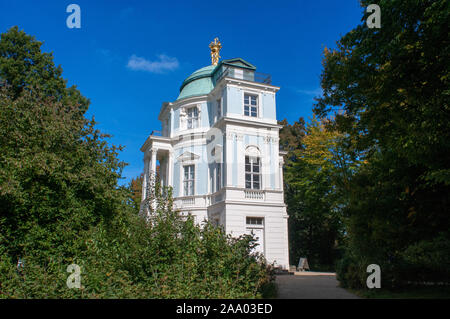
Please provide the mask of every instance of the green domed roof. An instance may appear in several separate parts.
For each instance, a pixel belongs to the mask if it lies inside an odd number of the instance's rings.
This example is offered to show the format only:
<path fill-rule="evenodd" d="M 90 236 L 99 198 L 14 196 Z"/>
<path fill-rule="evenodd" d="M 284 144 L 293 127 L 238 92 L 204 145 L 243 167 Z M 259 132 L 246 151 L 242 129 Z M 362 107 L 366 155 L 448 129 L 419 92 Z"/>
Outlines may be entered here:
<path fill-rule="evenodd" d="M 256 70 L 256 67 L 244 60 L 240 58 L 235 58 L 233 59 L 223 60 L 217 65 L 210 65 L 197 70 L 184 80 L 180 88 L 180 93 L 177 100 L 180 100 L 189 97 L 195 96 L 206 95 L 210 93 L 213 89 L 215 84 L 213 81 L 213 74 L 223 66 L 226 67 L 230 66 L 234 68 L 239 68 L 254 71 Z"/>
<path fill-rule="evenodd" d="M 212 74 L 216 67 L 215 65 L 209 65 L 198 70 L 194 72 L 187 78 L 183 82 L 180 89 L 180 93 L 177 99 L 178 100 L 189 97 L 193 96 L 204 95 L 208 94 L 214 87 L 212 80 Z"/>
<path fill-rule="evenodd" d="M 207 66 L 197 70 L 194 72 L 187 78 L 185 80 L 183 83 L 187 82 L 198 77 L 207 76 L 211 76 L 212 73 L 216 67 L 216 65 L 211 65 Z"/>

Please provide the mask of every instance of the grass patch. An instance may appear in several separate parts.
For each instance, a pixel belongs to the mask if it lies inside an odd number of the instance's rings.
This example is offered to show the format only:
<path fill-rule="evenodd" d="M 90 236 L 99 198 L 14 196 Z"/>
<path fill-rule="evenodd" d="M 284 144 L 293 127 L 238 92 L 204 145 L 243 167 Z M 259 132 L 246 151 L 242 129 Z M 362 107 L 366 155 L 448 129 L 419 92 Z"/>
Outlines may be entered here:
<path fill-rule="evenodd" d="M 384 289 L 382 288 L 378 289 L 364 290 L 357 290 L 347 289 L 351 292 L 363 298 L 376 299 L 450 299 L 450 286 L 421 286 L 419 287 L 415 286 L 411 287 L 393 290 Z"/>
<path fill-rule="evenodd" d="M 275 282 L 274 281 L 265 285 L 262 290 L 262 298 L 267 299 L 276 299 L 278 295 L 277 286 Z"/>

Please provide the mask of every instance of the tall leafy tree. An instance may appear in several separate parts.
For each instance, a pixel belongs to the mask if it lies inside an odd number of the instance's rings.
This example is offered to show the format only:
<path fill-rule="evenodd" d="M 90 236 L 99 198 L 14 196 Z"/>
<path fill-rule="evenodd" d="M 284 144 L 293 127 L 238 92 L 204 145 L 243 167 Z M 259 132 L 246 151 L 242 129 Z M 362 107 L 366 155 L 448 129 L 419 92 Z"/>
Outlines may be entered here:
<path fill-rule="evenodd" d="M 137 212 L 139 211 L 141 202 L 142 200 L 142 192 L 143 178 L 143 174 L 140 174 L 140 175 L 132 179 L 130 183 L 129 184 L 129 188 L 131 192 L 131 194 L 130 198 L 133 206 Z"/>
<path fill-rule="evenodd" d="M 279 125 L 282 125 L 282 128 L 279 133 L 280 143 L 279 141 L 280 149 L 287 152 L 287 156 L 286 157 L 288 166 L 292 162 L 296 160 L 296 151 L 303 148 L 302 141 L 305 135 L 305 122 L 302 116 L 299 120 L 290 125 L 286 119 L 278 122 Z"/>
<path fill-rule="evenodd" d="M 344 135 L 347 154 L 354 154 L 364 163 L 353 172 L 348 189 L 348 203 L 346 210 L 349 241 L 349 259 L 341 270 L 341 279 L 351 285 L 365 286 L 365 267 L 369 263 L 379 263 L 385 271 L 385 285 L 395 285 L 401 282 L 422 280 L 424 276 L 441 280 L 449 280 L 449 272 L 441 265 L 450 263 L 449 205 L 450 183 L 450 108 L 448 103 L 449 89 L 449 51 L 448 22 L 450 18 L 450 2 L 446 0 L 405 1 L 362 1 L 363 8 L 375 2 L 381 7 L 381 29 L 371 29 L 365 24 L 368 14 L 363 15 L 362 23 L 339 40 L 335 50 L 325 50 L 321 83 L 324 95 L 317 100 L 314 111 L 322 117 L 333 116 L 333 127 Z"/>
<path fill-rule="evenodd" d="M 37 97 L 35 88 L 33 95 L 29 92 L 24 92 L 17 98 L 12 98 L 5 88 L 0 93 L 0 189 L 0 249 L 6 251 L 12 258 L 18 258 L 24 254 L 32 254 L 37 249 L 41 258 L 46 258 L 46 254 L 53 254 L 57 252 L 63 256 L 68 256 L 74 247 L 71 245 L 79 233 L 102 220 L 110 218 L 120 207 L 120 196 L 115 188 L 124 164 L 117 157 L 120 147 L 109 146 L 105 140 L 106 136 L 95 128 L 95 122 L 79 116 L 78 106 L 63 105 L 47 97 Z"/>
<path fill-rule="evenodd" d="M 294 152 L 295 160 L 287 165 L 285 174 L 286 188 L 286 202 L 288 206 L 289 220 L 289 229 L 291 256 L 294 263 L 301 257 L 307 257 L 312 269 L 333 269 L 338 253 L 338 243 L 341 237 L 342 229 L 338 194 L 334 182 L 339 168 L 336 164 L 340 161 L 335 150 L 339 137 L 338 133 L 326 129 L 325 124 L 313 117 L 306 129 L 306 133 L 302 139 L 302 147 L 298 147 Z"/>
<path fill-rule="evenodd" d="M 13 97 L 17 97 L 25 90 L 31 90 L 39 86 L 40 93 L 53 98 L 61 102 L 63 106 L 68 104 L 77 106 L 82 115 L 87 110 L 89 105 L 89 100 L 83 96 L 76 88 L 76 86 L 67 87 L 67 81 L 62 78 L 62 70 L 61 66 L 55 66 L 52 53 L 45 53 L 41 51 L 42 42 L 38 41 L 32 36 L 27 34 L 16 26 L 14 26 L 5 33 L 1 33 L 0 44 L 0 79 L 10 85 L 12 89 L 10 93 Z"/>
<path fill-rule="evenodd" d="M 67 88 L 66 81 L 61 76 L 63 68 L 54 66 L 52 54 L 40 52 L 42 43 L 14 27 L 0 37 L 0 73 L 3 83 L 0 93 L 0 226 L 0 250 L 5 251 L 11 258 L 16 259 L 25 254 L 32 255 L 34 251 L 44 260 L 57 252 L 61 257 L 70 256 L 74 249 L 73 243 L 82 231 L 117 212 L 122 196 L 118 194 L 117 182 L 124 164 L 116 157 L 121 148 L 108 145 L 107 136 L 95 128 L 95 121 L 84 118 L 83 114 L 86 110 L 89 102 L 75 87 Z"/>

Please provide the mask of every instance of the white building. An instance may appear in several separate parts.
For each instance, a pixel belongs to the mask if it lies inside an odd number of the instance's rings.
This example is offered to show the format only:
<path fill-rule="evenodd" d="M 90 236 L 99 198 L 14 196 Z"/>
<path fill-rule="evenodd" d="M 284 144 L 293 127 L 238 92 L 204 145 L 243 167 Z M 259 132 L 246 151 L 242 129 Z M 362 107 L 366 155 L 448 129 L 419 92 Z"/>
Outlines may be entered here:
<path fill-rule="evenodd" d="M 161 136 L 151 134 L 140 149 L 144 154 L 144 174 L 143 201 L 147 196 L 145 186 L 149 179 L 149 174 L 156 171 L 157 160 L 159 164 L 159 174 L 163 185 L 172 186 L 175 208 L 186 214 L 192 214 L 198 223 L 208 220 L 223 227 L 227 233 L 237 236 L 246 233 L 254 233 L 258 241 L 258 250 L 263 253 L 268 261 L 287 269 L 289 268 L 288 247 L 287 213 L 283 193 L 283 153 L 279 151 L 279 128 L 276 118 L 276 94 L 280 87 L 271 85 L 270 76 L 259 74 L 254 66 L 240 58 L 218 61 L 218 50 L 215 56 L 212 49 L 213 64 L 197 70 L 184 80 L 181 86 L 179 95 L 175 102 L 164 102 L 158 117 L 162 124 Z"/>

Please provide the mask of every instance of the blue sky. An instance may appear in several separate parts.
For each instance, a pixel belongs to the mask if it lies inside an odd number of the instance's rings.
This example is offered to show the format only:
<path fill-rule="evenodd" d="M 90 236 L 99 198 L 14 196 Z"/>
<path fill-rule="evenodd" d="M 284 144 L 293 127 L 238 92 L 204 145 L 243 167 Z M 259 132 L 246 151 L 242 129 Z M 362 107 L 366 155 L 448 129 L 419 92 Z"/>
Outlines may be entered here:
<path fill-rule="evenodd" d="M 357 0 L 261 1 L 206 1 L 82 0 L 42 0 L 38 1 L 0 0 L 0 33 L 15 25 L 44 42 L 43 51 L 53 52 L 56 65 L 61 65 L 69 85 L 75 84 L 83 94 L 91 100 L 88 116 L 94 115 L 101 131 L 114 135 L 110 142 L 126 146 L 119 158 L 130 164 L 125 168 L 123 184 L 141 173 L 143 166 L 142 154 L 139 149 L 151 131 L 160 129 L 160 122 L 156 119 L 163 101 L 173 101 L 177 98 L 182 81 L 195 70 L 210 64 L 209 43 L 218 36 L 223 46 L 220 54 L 223 59 L 241 57 L 257 67 L 257 71 L 271 74 L 273 84 L 281 87 L 277 97 L 277 116 L 279 120 L 285 118 L 291 123 L 301 117 L 306 119 L 312 115 L 313 97 L 320 93 L 319 77 L 322 69 L 321 60 L 324 47 L 332 48 L 340 37 L 360 23 L 364 11 Z M 66 7 L 73 2 L 81 7 L 81 29 L 69 29 L 66 25 Z"/>

